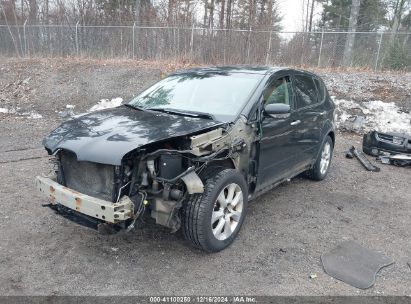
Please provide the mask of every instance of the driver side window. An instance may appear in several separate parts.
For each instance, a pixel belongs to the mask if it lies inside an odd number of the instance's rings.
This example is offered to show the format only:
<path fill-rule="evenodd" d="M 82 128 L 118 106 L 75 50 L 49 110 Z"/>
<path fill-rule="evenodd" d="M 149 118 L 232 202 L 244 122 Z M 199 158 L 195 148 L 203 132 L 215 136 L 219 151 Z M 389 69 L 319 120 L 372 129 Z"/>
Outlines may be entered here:
<path fill-rule="evenodd" d="M 263 94 L 263 101 L 264 105 L 279 103 L 284 104 L 291 105 L 292 98 L 291 82 L 289 76 L 278 78 L 274 80 L 268 85 Z"/>

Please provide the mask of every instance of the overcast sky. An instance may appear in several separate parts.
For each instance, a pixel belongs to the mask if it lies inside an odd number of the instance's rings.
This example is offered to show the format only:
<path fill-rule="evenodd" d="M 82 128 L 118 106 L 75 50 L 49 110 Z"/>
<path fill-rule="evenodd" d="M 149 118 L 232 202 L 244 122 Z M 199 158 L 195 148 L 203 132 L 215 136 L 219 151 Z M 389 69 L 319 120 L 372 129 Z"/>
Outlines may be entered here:
<path fill-rule="evenodd" d="M 279 8 L 280 12 L 283 17 L 282 25 L 283 27 L 283 31 L 298 31 L 302 29 L 303 8 L 307 2 L 307 0 L 278 0 Z M 314 22 L 320 17 L 321 9 L 321 5 L 316 5 L 314 12 Z M 303 19 L 305 20 L 306 15 Z"/>

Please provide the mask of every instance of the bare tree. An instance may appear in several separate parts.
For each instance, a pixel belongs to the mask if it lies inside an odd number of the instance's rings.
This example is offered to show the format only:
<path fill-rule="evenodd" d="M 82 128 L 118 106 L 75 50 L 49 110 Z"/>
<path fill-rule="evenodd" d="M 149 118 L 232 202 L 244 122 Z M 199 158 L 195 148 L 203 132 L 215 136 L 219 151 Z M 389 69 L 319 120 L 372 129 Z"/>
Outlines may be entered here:
<path fill-rule="evenodd" d="M 221 0 L 220 14 L 220 18 L 219 23 L 220 28 L 224 28 L 225 6 L 225 0 Z"/>
<path fill-rule="evenodd" d="M 0 7 L 4 17 L 7 27 L 8 30 L 13 43 L 14 48 L 17 55 L 20 56 L 19 50 L 16 39 L 15 38 L 11 30 L 7 15 L 6 11 L 10 11 L 3 6 L 3 3 L 0 2 Z M 13 14 L 15 14 L 15 12 L 14 1 L 11 8 L 14 12 Z"/>
<path fill-rule="evenodd" d="M 314 10 L 315 0 L 312 0 L 311 3 L 311 8 L 309 22 L 309 26 L 308 31 L 310 32 L 312 31 L 313 15 Z"/>
<path fill-rule="evenodd" d="M 213 28 L 214 26 L 214 12 L 215 4 L 215 0 L 211 0 L 210 2 L 209 11 L 209 17 L 208 24 L 209 28 Z"/>
<path fill-rule="evenodd" d="M 249 29 L 251 29 L 254 22 L 254 18 L 255 14 L 254 15 L 255 10 L 255 6 L 254 8 L 255 3 L 253 2 L 256 0 L 249 0 L 249 10 L 248 25 Z"/>
<path fill-rule="evenodd" d="M 392 32 L 390 36 L 390 44 L 392 44 L 398 31 L 401 22 L 402 14 L 404 13 L 405 3 L 406 5 L 406 0 L 397 0 L 395 3 L 394 14 L 391 28 L 391 32 Z"/>
<path fill-rule="evenodd" d="M 352 0 L 351 10 L 350 15 L 348 32 L 352 32 L 347 34 L 347 37 L 344 49 L 343 60 L 343 65 L 346 66 L 350 66 L 352 62 L 352 53 L 354 45 L 355 39 L 355 33 L 357 25 L 358 17 L 361 1 L 362 0 Z"/>
<path fill-rule="evenodd" d="M 29 0 L 29 21 L 32 23 L 36 23 L 37 19 L 37 4 L 36 0 Z"/>
<path fill-rule="evenodd" d="M 232 11 L 233 0 L 227 0 L 226 17 L 226 28 L 231 28 Z"/>
<path fill-rule="evenodd" d="M 168 7 L 167 18 L 167 22 L 169 26 L 172 24 L 173 18 L 174 7 L 173 2 L 175 1 L 171 0 L 168 0 Z"/>
<path fill-rule="evenodd" d="M 203 23 L 203 27 L 206 27 L 208 18 L 208 0 L 204 0 L 204 10 Z"/>
<path fill-rule="evenodd" d="M 307 0 L 306 7 L 306 16 L 304 30 L 306 31 L 308 30 L 309 14 L 310 0 Z"/>

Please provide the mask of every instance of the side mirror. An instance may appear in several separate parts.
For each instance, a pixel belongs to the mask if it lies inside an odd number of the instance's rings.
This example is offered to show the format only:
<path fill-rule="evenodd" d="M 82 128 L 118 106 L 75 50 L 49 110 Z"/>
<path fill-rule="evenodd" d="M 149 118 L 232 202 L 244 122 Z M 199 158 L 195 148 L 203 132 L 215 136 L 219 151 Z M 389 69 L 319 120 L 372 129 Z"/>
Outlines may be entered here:
<path fill-rule="evenodd" d="M 265 113 L 269 115 L 284 114 L 290 113 L 291 112 L 291 108 L 290 105 L 278 103 L 274 103 L 276 104 L 269 104 L 264 107 Z"/>

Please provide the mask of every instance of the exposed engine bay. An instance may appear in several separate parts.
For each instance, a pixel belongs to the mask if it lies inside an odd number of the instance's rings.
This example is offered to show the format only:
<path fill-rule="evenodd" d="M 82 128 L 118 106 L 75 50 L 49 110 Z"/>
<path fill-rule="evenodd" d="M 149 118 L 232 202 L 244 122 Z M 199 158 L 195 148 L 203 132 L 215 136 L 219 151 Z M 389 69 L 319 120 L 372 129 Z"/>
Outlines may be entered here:
<path fill-rule="evenodd" d="M 252 187 L 256 175 L 254 162 L 249 161 L 256 154 L 254 143 L 257 137 L 256 127 L 246 123 L 245 119 L 240 119 L 234 124 L 227 127 L 220 127 L 142 146 L 125 154 L 120 165 L 103 164 L 86 161 L 78 161 L 75 153 L 65 149 L 59 149 L 54 153 L 55 171 L 57 183 L 67 188 L 88 196 L 123 206 L 125 202 L 133 206 L 131 214 L 127 216 L 127 220 L 114 219 L 114 223 L 108 223 L 100 213 L 92 214 L 93 218 L 99 220 L 99 226 L 114 226 L 130 230 L 134 228 L 136 220 L 146 214 L 150 215 L 156 223 L 170 228 L 174 232 L 180 228 L 181 223 L 179 211 L 188 195 L 204 192 L 203 177 L 212 166 L 219 166 L 238 169 L 245 176 L 249 176 L 249 182 Z"/>

